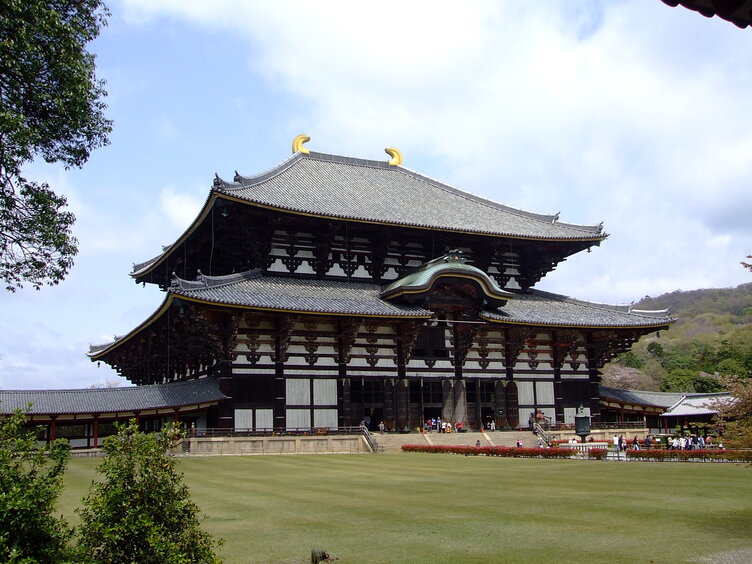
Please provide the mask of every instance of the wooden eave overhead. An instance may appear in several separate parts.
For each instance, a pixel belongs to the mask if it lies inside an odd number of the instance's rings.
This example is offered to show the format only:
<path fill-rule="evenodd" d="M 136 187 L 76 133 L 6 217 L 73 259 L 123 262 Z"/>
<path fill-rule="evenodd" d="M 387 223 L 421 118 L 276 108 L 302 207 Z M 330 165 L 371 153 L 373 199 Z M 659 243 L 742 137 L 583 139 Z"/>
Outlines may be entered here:
<path fill-rule="evenodd" d="M 667 5 L 673 7 L 681 6 L 697 12 L 708 18 L 716 16 L 732 23 L 738 27 L 744 29 L 752 24 L 752 0 L 661 0 Z"/>

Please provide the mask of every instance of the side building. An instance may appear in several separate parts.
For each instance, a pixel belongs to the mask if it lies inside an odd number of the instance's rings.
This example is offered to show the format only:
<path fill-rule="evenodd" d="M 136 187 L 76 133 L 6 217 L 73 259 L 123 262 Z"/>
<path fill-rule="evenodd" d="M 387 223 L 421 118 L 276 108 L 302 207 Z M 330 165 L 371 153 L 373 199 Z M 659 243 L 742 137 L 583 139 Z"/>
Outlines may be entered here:
<path fill-rule="evenodd" d="M 348 427 L 360 424 L 400 431 L 419 429 L 427 418 L 438 417 L 473 428 L 492 422 L 499 428 L 527 426 L 532 413 L 553 423 L 572 423 L 576 409 L 581 405 L 595 422 L 600 421 L 599 368 L 643 335 L 668 327 L 673 322 L 666 311 L 649 312 L 581 301 L 533 289 L 535 284 L 569 256 L 599 244 L 607 237 L 601 225 L 585 226 L 560 222 L 558 217 L 519 210 L 470 194 L 403 167 L 399 151 L 387 148 L 391 161 L 375 161 L 309 152 L 300 136 L 293 144 L 293 157 L 267 172 L 250 178 L 236 173 L 231 182 L 216 177 L 203 209 L 183 234 L 155 258 L 135 266 L 131 275 L 136 282 L 157 284 L 166 294 L 163 303 L 140 325 L 114 342 L 90 348 L 90 359 L 107 363 L 137 386 L 169 385 L 211 378 L 226 399 L 182 420 L 199 428 L 278 430 Z"/>

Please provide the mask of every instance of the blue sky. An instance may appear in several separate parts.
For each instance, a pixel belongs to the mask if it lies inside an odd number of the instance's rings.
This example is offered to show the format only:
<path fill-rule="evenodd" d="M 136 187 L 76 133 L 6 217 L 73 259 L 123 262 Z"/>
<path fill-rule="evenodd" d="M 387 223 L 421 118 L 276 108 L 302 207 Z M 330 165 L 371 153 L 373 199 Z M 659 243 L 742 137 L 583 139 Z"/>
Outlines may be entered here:
<path fill-rule="evenodd" d="M 567 260 L 541 282 L 539 288 L 594 301 L 624 303 L 680 289 L 734 286 L 752 279 L 738 263 L 752 251 L 752 114 L 748 109 L 752 80 L 752 31 L 653 0 L 606 2 L 465 2 L 343 2 L 114 0 L 109 25 L 91 47 L 97 56 L 98 75 L 107 81 L 109 116 L 115 121 L 110 146 L 96 151 L 81 171 L 36 163 L 28 166 L 27 177 L 44 180 L 66 196 L 75 215 L 80 252 L 68 279 L 58 286 L 0 294 L 0 389 L 73 388 L 123 381 L 108 366 L 91 363 L 85 356 L 90 343 L 103 343 L 134 328 L 159 306 L 164 295 L 155 288 L 137 286 L 128 276 L 133 264 L 155 256 L 187 227 L 206 198 L 215 172 L 226 179 L 263 172 L 289 157 L 292 137 L 303 132 L 313 137 L 307 146 L 315 151 L 386 160 L 385 146 L 401 149 L 406 167 L 502 203 L 540 213 L 561 213 L 561 222 L 604 224 L 610 236 L 600 247 Z"/>

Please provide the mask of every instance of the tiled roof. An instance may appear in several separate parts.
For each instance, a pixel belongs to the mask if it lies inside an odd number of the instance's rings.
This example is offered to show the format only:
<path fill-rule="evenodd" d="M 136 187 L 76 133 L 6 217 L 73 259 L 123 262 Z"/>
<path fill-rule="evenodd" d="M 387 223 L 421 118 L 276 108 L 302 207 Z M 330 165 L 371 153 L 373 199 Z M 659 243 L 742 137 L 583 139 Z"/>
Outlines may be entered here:
<path fill-rule="evenodd" d="M 719 404 L 723 404 L 732 400 L 731 394 L 727 393 L 715 393 L 713 394 L 686 394 L 678 401 L 670 406 L 661 416 L 670 417 L 699 416 L 697 415 L 715 415 L 718 411 Z"/>
<path fill-rule="evenodd" d="M 687 394 L 682 393 L 660 392 L 614 388 L 601 385 L 599 388 L 599 394 L 602 399 L 607 399 L 614 400 L 620 403 L 636 405 L 656 406 L 657 407 L 668 408 L 682 399 Z"/>
<path fill-rule="evenodd" d="M 236 175 L 232 183 L 216 179 L 214 185 L 216 192 L 280 210 L 351 220 L 523 238 L 550 240 L 587 240 L 600 241 L 606 237 L 599 226 L 582 226 L 558 222 L 558 215 L 543 215 L 512 208 L 460 190 L 400 166 L 391 166 L 386 162 L 351 158 L 312 152 L 308 154 L 298 153 L 274 169 L 255 177 Z"/>
<path fill-rule="evenodd" d="M 168 308 L 173 298 L 184 298 L 191 301 L 243 308 L 311 314 L 398 318 L 430 318 L 434 312 L 420 307 L 392 302 L 380 297 L 382 290 L 380 286 L 364 282 L 297 278 L 265 275 L 260 269 L 224 276 L 201 276 L 194 282 L 175 277 L 165 300 L 153 314 L 137 328 L 122 339 L 131 337 L 160 317 Z M 655 313 L 630 311 L 627 306 L 610 306 L 574 300 L 565 296 L 536 291 L 531 294 L 503 293 L 511 298 L 504 307 L 484 310 L 480 316 L 491 321 L 519 324 L 565 327 L 636 328 L 663 328 L 674 321 L 664 311 Z M 113 343 L 90 346 L 89 356 L 95 359 L 120 342 L 117 338 Z"/>
<path fill-rule="evenodd" d="M 305 313 L 397 317 L 430 317 L 431 312 L 422 308 L 391 303 L 380 299 L 380 286 L 366 283 L 312 279 L 297 279 L 262 275 L 260 269 L 244 273 L 217 277 L 202 276 L 195 282 L 178 279 L 170 289 L 171 293 L 191 299 L 214 303 L 253 308 L 290 311 Z"/>
<path fill-rule="evenodd" d="M 212 378 L 205 378 L 191 381 L 135 387 L 57 390 L 0 390 L 0 413 L 8 414 L 18 409 L 26 410 L 27 406 L 32 404 L 29 414 L 87 414 L 142 411 L 152 409 L 178 407 L 216 402 L 226 399 L 225 395 L 220 391 L 216 380 Z"/>
<path fill-rule="evenodd" d="M 610 305 L 576 300 L 565 296 L 539 291 L 533 291 L 528 294 L 518 294 L 503 307 L 492 312 L 484 312 L 483 316 L 494 321 L 556 326 L 593 327 L 662 327 L 674 322 L 665 310 L 653 312 L 632 309 L 628 306 Z"/>

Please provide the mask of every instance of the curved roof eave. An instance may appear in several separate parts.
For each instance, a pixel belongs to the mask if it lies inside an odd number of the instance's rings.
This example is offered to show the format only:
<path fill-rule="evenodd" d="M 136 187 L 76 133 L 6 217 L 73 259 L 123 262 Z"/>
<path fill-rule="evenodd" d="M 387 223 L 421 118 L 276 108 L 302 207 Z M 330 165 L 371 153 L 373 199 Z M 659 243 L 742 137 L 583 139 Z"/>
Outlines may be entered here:
<path fill-rule="evenodd" d="M 487 322 L 503 325 L 513 325 L 517 326 L 521 325 L 552 328 L 571 329 L 642 329 L 656 331 L 669 328 L 672 322 L 667 322 L 659 324 L 625 324 L 621 325 L 617 324 L 593 324 L 571 323 L 554 322 L 548 323 L 540 321 L 510 320 L 506 320 L 491 317 L 482 312 L 479 316 Z"/>
<path fill-rule="evenodd" d="M 178 297 L 168 291 L 161 305 L 145 320 L 135 328 L 126 334 L 117 338 L 113 341 L 109 343 L 98 345 L 90 345 L 90 351 L 85 354 L 93 361 L 100 359 L 132 338 L 143 330 L 151 325 L 161 317 L 169 308 L 176 297 Z"/>
<path fill-rule="evenodd" d="M 209 214 L 214 206 L 214 202 L 218 199 L 227 199 L 223 195 L 212 189 L 209 194 L 201 210 L 197 216 L 187 229 L 171 244 L 163 247 L 163 252 L 151 259 L 141 263 L 134 264 L 133 271 L 129 274 L 132 278 L 136 279 L 151 272 L 169 256 L 171 252 L 185 242 L 195 231 Z"/>

